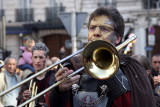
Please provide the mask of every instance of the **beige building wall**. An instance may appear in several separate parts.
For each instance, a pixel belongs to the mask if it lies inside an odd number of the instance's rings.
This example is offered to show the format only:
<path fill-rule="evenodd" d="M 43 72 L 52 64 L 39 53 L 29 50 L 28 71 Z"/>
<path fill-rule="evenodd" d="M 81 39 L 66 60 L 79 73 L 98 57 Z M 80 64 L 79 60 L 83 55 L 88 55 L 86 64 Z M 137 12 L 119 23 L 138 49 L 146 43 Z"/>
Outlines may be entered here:
<path fill-rule="evenodd" d="M 146 14 L 141 14 L 140 17 L 138 13 L 144 13 L 142 7 L 142 0 L 116 0 L 117 2 L 117 7 L 123 16 L 125 21 L 126 21 L 129 19 L 133 20 L 133 22 L 130 22 L 126 24 L 128 27 L 132 27 L 135 28 L 134 34 L 135 32 L 138 37 L 137 44 L 134 51 L 136 52 L 134 53 L 141 53 L 145 55 L 145 53 L 146 53 L 144 49 L 146 45 L 144 41 L 145 39 L 145 29 L 147 26 Z M 98 3 L 103 0 L 55 0 L 56 2 L 57 3 L 56 6 L 60 6 L 61 3 L 65 8 L 66 13 L 67 12 L 71 12 L 74 8 L 77 12 L 86 12 L 89 14 L 98 7 Z M 36 22 L 40 20 L 43 21 L 45 21 L 46 17 L 45 16 L 45 8 L 53 5 L 55 4 L 51 4 L 51 1 L 53 2 L 54 0 L 32 0 L 31 8 L 34 8 L 34 21 L 36 21 Z M 15 14 L 15 9 L 21 8 L 20 7 L 20 0 L 3 0 L 3 8 L 5 9 L 6 19 L 7 24 L 10 20 L 12 25 L 16 24 L 15 22 L 16 18 Z M 19 35 L 7 35 L 7 42 L 6 40 L 7 45 L 7 49 L 12 50 L 12 55 L 18 57 L 19 49 L 19 44 L 20 39 Z M 87 42 L 87 33 L 86 26 L 84 26 L 84 27 L 79 34 L 78 39 L 82 39 L 85 42 Z M 158 18 L 159 17 L 155 16 L 156 19 L 153 19 L 153 23 L 152 21 L 151 24 L 155 24 Z M 40 37 L 44 37 L 45 35 L 46 34 L 42 35 L 40 33 Z M 138 45 L 141 45 L 140 49 L 139 49 Z M 115 1 L 113 0 L 107 0 L 110 1 Z M 143 24 L 141 23 L 142 21 L 143 23 Z"/>
<path fill-rule="evenodd" d="M 20 52 L 19 45 L 20 45 L 19 42 L 20 44 L 19 37 L 16 35 L 8 35 L 6 39 L 7 44 L 6 42 L 7 48 L 8 51 L 9 49 L 12 53 L 11 56 L 16 57 L 18 60 Z"/>
<path fill-rule="evenodd" d="M 5 9 L 6 21 L 9 22 L 7 21 L 15 22 L 15 17 L 16 19 L 15 14 L 15 9 L 19 8 L 19 2 L 18 1 L 20 0 L 3 0 L 3 9 Z"/>

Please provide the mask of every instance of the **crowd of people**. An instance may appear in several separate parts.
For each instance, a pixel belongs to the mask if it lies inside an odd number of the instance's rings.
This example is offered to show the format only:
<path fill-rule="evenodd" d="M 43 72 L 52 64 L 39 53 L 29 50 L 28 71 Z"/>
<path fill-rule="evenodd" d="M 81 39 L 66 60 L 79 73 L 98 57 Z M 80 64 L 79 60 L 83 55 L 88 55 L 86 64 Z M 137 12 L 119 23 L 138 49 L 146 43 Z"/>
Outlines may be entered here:
<path fill-rule="evenodd" d="M 65 81 L 36 99 L 35 101 L 29 103 L 28 106 L 30 107 L 34 105 L 36 107 L 160 107 L 160 66 L 160 54 L 153 55 L 151 62 L 146 56 L 140 55 L 135 55 L 129 56 L 119 53 L 119 59 L 120 63 L 117 71 L 114 75 L 107 79 L 98 79 L 94 78 L 83 70 L 83 72 L 77 74 L 69 78 Z M 30 77 L 39 72 L 45 68 L 51 65 L 60 60 L 60 58 L 56 57 L 49 58 L 48 54 L 49 50 L 44 43 L 36 43 L 33 39 L 29 39 L 26 43 L 25 47 L 21 47 L 22 51 L 23 51 L 21 56 L 18 60 L 15 58 L 10 56 L 5 59 L 4 67 L 0 71 L 0 93 L 8 89 L 17 84 L 25 79 Z M 33 83 L 36 87 L 36 93 L 40 93 L 52 85 L 68 77 L 72 73 L 76 70 L 83 66 L 81 54 L 78 55 L 63 63 L 63 67 L 59 65 L 37 76 L 31 80 L 27 82 L 21 86 L 0 97 L 0 107 L 15 107 L 22 104 L 33 96 L 34 93 L 32 92 L 33 86 L 30 84 Z M 122 39 L 124 35 L 124 19 L 116 8 L 110 7 L 100 7 L 93 11 L 90 16 L 88 23 L 88 43 L 97 40 L 101 40 L 106 41 L 116 46 L 122 43 Z"/>

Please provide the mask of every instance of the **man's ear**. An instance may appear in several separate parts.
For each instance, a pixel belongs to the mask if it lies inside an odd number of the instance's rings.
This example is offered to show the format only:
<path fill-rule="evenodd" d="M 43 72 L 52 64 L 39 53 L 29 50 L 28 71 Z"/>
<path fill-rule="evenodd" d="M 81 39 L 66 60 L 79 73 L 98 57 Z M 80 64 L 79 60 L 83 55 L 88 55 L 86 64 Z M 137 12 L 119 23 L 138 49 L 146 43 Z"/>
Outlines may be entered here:
<path fill-rule="evenodd" d="M 122 37 L 121 37 L 118 35 L 117 34 L 116 44 L 120 44 Z"/>

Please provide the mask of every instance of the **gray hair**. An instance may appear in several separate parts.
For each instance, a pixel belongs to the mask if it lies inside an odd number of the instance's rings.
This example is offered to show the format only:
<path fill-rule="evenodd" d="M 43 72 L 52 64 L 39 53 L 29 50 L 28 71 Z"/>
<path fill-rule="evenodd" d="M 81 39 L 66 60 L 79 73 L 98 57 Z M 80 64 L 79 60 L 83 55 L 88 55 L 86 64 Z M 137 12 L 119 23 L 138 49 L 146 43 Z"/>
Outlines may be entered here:
<path fill-rule="evenodd" d="M 17 64 L 17 59 L 14 57 L 10 56 L 10 57 L 5 58 L 4 64 L 6 65 L 7 64 L 9 60 L 13 59 L 16 60 L 16 66 Z"/>
<path fill-rule="evenodd" d="M 46 56 L 48 56 L 49 50 L 47 46 L 43 43 L 36 43 L 32 49 L 32 53 L 36 50 L 40 50 L 44 51 Z"/>

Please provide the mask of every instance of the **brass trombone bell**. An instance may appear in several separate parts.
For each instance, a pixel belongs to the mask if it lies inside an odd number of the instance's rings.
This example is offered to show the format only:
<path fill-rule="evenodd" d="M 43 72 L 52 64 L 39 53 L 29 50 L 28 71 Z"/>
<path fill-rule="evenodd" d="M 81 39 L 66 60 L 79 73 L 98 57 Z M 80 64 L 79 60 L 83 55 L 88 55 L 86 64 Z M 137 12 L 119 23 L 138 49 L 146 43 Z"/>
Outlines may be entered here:
<path fill-rule="evenodd" d="M 119 58 L 119 54 L 116 48 L 111 44 L 105 41 L 101 40 L 97 40 L 95 41 L 94 41 L 90 43 L 85 47 L 83 52 L 82 53 L 83 63 L 87 73 L 88 73 L 92 76 L 97 79 L 107 79 L 109 78 L 116 73 L 119 67 L 119 62 L 120 64 Z"/>

